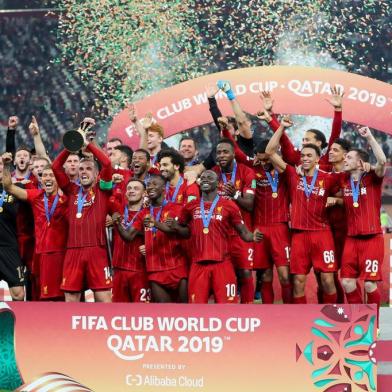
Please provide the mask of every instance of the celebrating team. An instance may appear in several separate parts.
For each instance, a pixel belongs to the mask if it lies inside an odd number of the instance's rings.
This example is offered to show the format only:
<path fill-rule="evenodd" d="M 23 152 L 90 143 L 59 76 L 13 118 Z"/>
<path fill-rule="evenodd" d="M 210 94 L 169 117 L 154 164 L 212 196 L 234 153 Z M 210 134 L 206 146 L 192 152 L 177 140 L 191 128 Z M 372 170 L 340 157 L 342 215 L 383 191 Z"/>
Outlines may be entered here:
<path fill-rule="evenodd" d="M 273 112 L 273 101 L 269 92 L 262 92 L 263 108 L 257 115 L 260 120 L 266 121 L 274 132 L 273 137 L 254 146 L 250 121 L 242 110 L 228 81 L 218 81 L 217 88 L 207 87 L 210 112 L 223 137 L 203 162 L 198 162 L 196 141 L 187 136 L 181 139 L 178 151 L 164 145 L 164 129 L 148 115 L 142 120 L 138 119 L 134 105 L 129 107 L 130 119 L 142 138 L 140 148 L 134 151 L 117 139 L 109 139 L 104 152 L 96 144 L 91 132 L 96 122 L 88 117 L 82 121 L 80 130 L 86 140 L 83 149 L 76 153 L 63 150 L 51 164 L 40 139 L 38 125 L 34 117 L 30 127 L 36 153 L 35 157 L 26 145 L 15 148 L 16 117 L 10 117 L 7 138 L 7 152 L 2 155 L 0 166 L 0 278 L 8 282 L 12 299 L 81 301 L 86 288 L 93 290 L 95 301 L 134 302 L 253 303 L 255 274 L 260 281 L 262 303 L 274 303 L 274 295 L 272 282 L 274 265 L 278 272 L 283 303 L 306 303 L 306 278 L 312 268 L 317 278 L 319 303 L 379 303 L 380 294 L 377 284 L 380 280 L 384 246 L 380 223 L 381 187 L 387 158 L 367 127 L 357 130 L 368 142 L 377 163 L 371 167 L 368 152 L 350 146 L 350 141 L 340 138 L 343 92 L 333 87 L 328 102 L 334 107 L 334 117 L 329 144 L 320 130 L 310 129 L 304 134 L 302 149 L 296 150 L 284 131 L 293 125 L 289 117 L 278 118 Z M 235 119 L 223 117 L 214 98 L 219 89 L 225 93 L 231 104 Z M 365 299 L 358 279 L 364 280 Z"/>

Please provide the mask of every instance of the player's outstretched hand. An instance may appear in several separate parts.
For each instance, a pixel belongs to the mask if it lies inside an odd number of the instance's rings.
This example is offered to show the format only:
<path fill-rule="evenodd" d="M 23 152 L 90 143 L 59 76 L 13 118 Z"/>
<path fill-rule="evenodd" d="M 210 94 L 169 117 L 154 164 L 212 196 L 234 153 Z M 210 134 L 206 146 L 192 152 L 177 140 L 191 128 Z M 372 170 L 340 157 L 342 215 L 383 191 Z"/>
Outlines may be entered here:
<path fill-rule="evenodd" d="M 118 212 L 116 212 L 112 215 L 112 219 L 113 223 L 118 224 L 120 224 L 122 219 L 122 215 Z"/>
<path fill-rule="evenodd" d="M 29 130 L 32 137 L 33 135 L 33 137 L 39 134 L 39 128 L 38 123 L 35 117 L 36 116 L 32 116 L 32 119 L 30 124 L 29 125 Z"/>
<path fill-rule="evenodd" d="M 343 97 L 344 95 L 344 91 L 340 88 L 336 86 L 332 86 L 330 92 L 331 90 L 331 97 L 326 99 L 326 101 L 330 103 L 334 108 L 336 110 L 341 110 L 342 106 Z"/>
<path fill-rule="evenodd" d="M 272 120 L 272 116 L 267 112 L 269 111 L 258 111 L 256 114 L 256 116 L 259 120 L 269 122 Z"/>
<path fill-rule="evenodd" d="M 229 123 L 227 117 L 222 117 L 224 116 L 220 117 L 217 120 L 220 127 L 220 130 L 223 130 L 228 129 L 229 125 Z"/>
<path fill-rule="evenodd" d="M 362 127 L 358 129 L 358 133 L 361 134 L 359 135 L 365 138 L 368 138 L 372 136 L 372 134 L 369 128 L 370 127 Z"/>
<path fill-rule="evenodd" d="M 265 90 L 264 92 L 263 90 L 259 96 L 263 103 L 264 109 L 264 111 L 271 112 L 273 107 L 273 104 L 274 100 L 272 99 L 271 92 Z"/>
<path fill-rule="evenodd" d="M 230 197 L 234 197 L 236 190 L 234 186 L 231 182 L 228 182 L 223 186 L 223 190 L 226 195 Z"/>
<path fill-rule="evenodd" d="M 261 231 L 257 229 L 255 229 L 255 231 L 253 233 L 253 238 L 254 242 L 259 242 L 263 240 L 263 235 Z"/>
<path fill-rule="evenodd" d="M 210 84 L 205 86 L 205 91 L 207 95 L 208 98 L 211 98 L 215 96 L 219 90 L 219 88 L 215 85 Z"/>
<path fill-rule="evenodd" d="M 131 103 L 127 106 L 127 110 L 129 118 L 131 121 L 131 122 L 135 123 L 137 120 L 137 115 L 136 106 L 132 103 Z"/>
<path fill-rule="evenodd" d="M 148 228 L 151 228 L 155 226 L 155 221 L 153 217 L 149 214 L 144 217 L 143 222 L 144 226 Z"/>
<path fill-rule="evenodd" d="M 292 120 L 291 120 L 290 116 L 286 115 L 284 116 L 283 116 L 281 120 L 281 124 L 284 128 L 288 128 L 292 126 L 293 124 Z"/>
<path fill-rule="evenodd" d="M 2 154 L 1 158 L 4 164 L 9 163 L 13 162 L 12 161 L 12 153 L 8 152 L 6 152 Z"/>
<path fill-rule="evenodd" d="M 144 244 L 140 246 L 139 247 L 139 252 L 144 256 L 146 256 L 146 248 Z"/>
<path fill-rule="evenodd" d="M 112 176 L 112 182 L 116 184 L 120 183 L 124 180 L 124 176 L 123 175 L 118 173 L 114 173 Z"/>

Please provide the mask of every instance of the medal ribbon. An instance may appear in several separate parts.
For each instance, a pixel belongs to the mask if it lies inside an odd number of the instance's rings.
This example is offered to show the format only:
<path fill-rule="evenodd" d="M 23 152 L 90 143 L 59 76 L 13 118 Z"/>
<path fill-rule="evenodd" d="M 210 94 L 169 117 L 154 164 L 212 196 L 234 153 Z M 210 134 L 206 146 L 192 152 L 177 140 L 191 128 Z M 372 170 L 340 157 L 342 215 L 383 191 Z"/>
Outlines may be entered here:
<path fill-rule="evenodd" d="M 352 191 L 353 204 L 354 203 L 358 203 L 359 197 L 360 183 L 363 176 L 363 174 L 362 173 L 357 182 L 357 184 L 355 184 L 355 181 L 354 181 L 352 176 L 350 176 L 350 183 Z"/>
<path fill-rule="evenodd" d="M 308 186 L 306 178 L 306 176 L 302 176 L 304 189 L 307 199 L 308 198 L 311 196 L 315 183 L 317 179 L 318 173 L 318 169 L 316 168 L 314 172 L 310 186 Z"/>
<path fill-rule="evenodd" d="M 77 213 L 80 214 L 82 213 L 83 206 L 86 200 L 88 193 L 83 194 L 83 189 L 81 185 L 79 188 L 77 203 Z"/>
<path fill-rule="evenodd" d="M 54 200 L 51 208 L 49 212 L 49 204 L 47 195 L 44 192 L 44 205 L 46 218 L 48 223 L 50 223 L 50 219 L 51 219 L 54 213 L 59 200 L 59 194 L 57 194 Z"/>
<path fill-rule="evenodd" d="M 6 194 L 7 194 L 5 190 L 3 190 L 0 198 L 0 207 L 1 209 L 5 200 Z"/>
<path fill-rule="evenodd" d="M 278 175 L 278 173 L 276 169 L 274 173 L 274 177 L 273 179 L 270 173 L 271 172 L 265 171 L 266 176 L 271 187 L 273 193 L 277 193 L 279 180 Z"/>
<path fill-rule="evenodd" d="M 154 216 L 154 207 L 152 206 L 150 206 L 150 214 L 154 219 L 154 220 L 159 222 L 160 220 L 161 214 L 164 206 L 166 206 L 167 202 L 168 201 L 164 200 L 161 207 L 160 207 L 156 216 Z M 157 231 L 157 228 L 155 227 L 153 227 L 152 230 L 155 235 Z"/>
<path fill-rule="evenodd" d="M 170 187 L 170 182 L 167 182 L 165 186 L 165 190 L 166 194 L 165 197 L 168 202 L 175 202 L 180 188 L 184 181 L 182 177 L 180 177 L 177 183 L 173 194 L 171 200 L 168 198 Z"/>
<path fill-rule="evenodd" d="M 125 206 L 124 211 L 124 225 L 127 230 L 128 230 L 131 225 L 132 225 L 136 218 L 139 214 L 141 211 L 143 207 L 140 208 L 131 220 L 132 221 L 128 221 L 129 215 L 129 213 L 128 206 Z"/>
<path fill-rule="evenodd" d="M 235 160 L 234 161 L 233 170 L 231 174 L 231 178 L 230 182 L 234 185 L 235 183 L 237 168 L 237 164 Z M 222 171 L 221 170 L 221 174 L 224 184 L 228 183 L 227 182 L 227 179 L 226 174 Z"/>
<path fill-rule="evenodd" d="M 214 211 L 217 204 L 220 198 L 218 194 L 217 194 L 211 205 L 210 209 L 209 210 L 208 216 L 206 217 L 203 197 L 200 198 L 200 203 L 201 217 L 203 222 L 203 226 L 204 228 L 208 228 Z"/>

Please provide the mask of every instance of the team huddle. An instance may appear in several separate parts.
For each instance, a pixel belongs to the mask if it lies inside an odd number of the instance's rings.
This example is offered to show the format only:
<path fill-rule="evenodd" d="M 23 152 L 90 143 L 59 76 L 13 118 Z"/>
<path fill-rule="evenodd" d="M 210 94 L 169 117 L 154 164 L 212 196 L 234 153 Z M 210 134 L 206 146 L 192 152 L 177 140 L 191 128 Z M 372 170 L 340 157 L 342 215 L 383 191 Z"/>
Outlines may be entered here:
<path fill-rule="evenodd" d="M 129 106 L 130 119 L 140 135 L 140 148 L 134 151 L 118 139 L 110 139 L 102 150 L 94 141 L 94 119 L 85 118 L 78 129 L 85 139 L 82 151 L 63 150 L 51 163 L 41 140 L 37 121 L 33 118 L 29 128 L 34 140 L 35 152 L 25 146 L 15 147 L 15 134 L 18 123 L 17 117 L 9 117 L 6 152 L 1 156 L 0 171 L 0 279 L 7 281 L 13 300 L 52 300 L 81 301 L 85 290 L 91 289 L 97 302 L 130 302 L 253 303 L 257 282 L 263 303 L 273 303 L 275 296 L 272 283 L 274 266 L 278 273 L 283 303 L 306 303 L 306 279 L 312 268 L 318 283 L 319 303 L 380 303 L 380 293 L 377 284 L 381 279 L 384 245 L 380 222 L 381 190 L 386 161 L 385 155 L 367 126 L 357 130 L 366 139 L 377 163 L 370 165 L 368 152 L 356 148 L 341 137 L 343 92 L 333 87 L 328 101 L 335 111 L 329 143 L 321 131 L 312 128 L 304 134 L 302 148 L 297 151 L 284 131 L 293 125 L 288 116 L 278 117 L 273 111 L 273 101 L 270 92 L 261 93 L 262 107 L 256 117 L 268 123 L 274 133 L 272 138 L 254 145 L 250 121 L 240 106 L 228 81 L 220 81 L 207 89 L 209 109 L 222 137 L 205 161 L 198 161 L 196 141 L 187 136 L 182 137 L 178 150 L 165 146 L 163 128 L 149 115 L 139 120 L 134 105 Z M 235 117 L 225 118 L 219 110 L 215 96 L 220 90 L 227 95 Z M 365 299 L 357 280 L 364 280 Z"/>

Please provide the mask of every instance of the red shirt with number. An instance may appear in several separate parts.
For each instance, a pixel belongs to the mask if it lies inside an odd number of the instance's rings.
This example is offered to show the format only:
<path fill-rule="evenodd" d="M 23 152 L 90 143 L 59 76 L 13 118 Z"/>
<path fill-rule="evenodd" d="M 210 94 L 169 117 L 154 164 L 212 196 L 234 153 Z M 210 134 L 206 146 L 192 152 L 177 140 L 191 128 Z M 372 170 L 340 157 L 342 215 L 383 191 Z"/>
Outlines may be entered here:
<path fill-rule="evenodd" d="M 230 242 L 232 234 L 233 226 L 239 224 L 244 224 L 239 207 L 233 201 L 220 198 L 211 217 L 207 235 L 203 231 L 204 226 L 201 214 L 200 200 L 194 200 L 183 206 L 179 221 L 180 224 L 189 224 L 191 235 L 190 240 L 192 252 L 192 262 L 198 262 L 209 261 L 220 262 L 229 256 L 230 246 Z M 204 201 L 205 215 L 207 217 L 213 202 Z"/>

